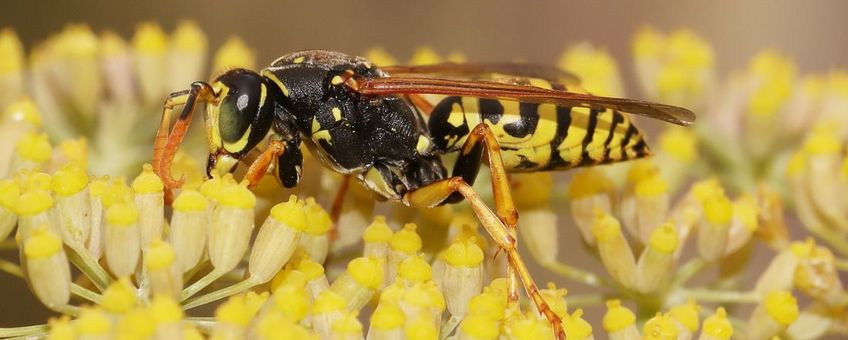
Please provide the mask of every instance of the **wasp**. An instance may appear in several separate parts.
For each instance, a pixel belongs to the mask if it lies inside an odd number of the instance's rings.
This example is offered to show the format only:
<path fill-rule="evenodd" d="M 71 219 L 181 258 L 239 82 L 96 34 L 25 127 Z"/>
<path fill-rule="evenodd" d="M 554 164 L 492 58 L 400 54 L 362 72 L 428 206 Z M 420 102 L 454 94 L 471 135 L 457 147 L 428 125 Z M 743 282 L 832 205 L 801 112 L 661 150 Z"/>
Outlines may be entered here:
<path fill-rule="evenodd" d="M 194 82 L 188 90 L 172 93 L 165 101 L 162 119 L 155 139 L 153 165 L 169 191 L 183 184 L 171 177 L 170 166 L 198 104 L 206 104 L 205 124 L 210 151 L 206 171 L 232 171 L 264 140 L 268 145 L 249 163 L 245 178 L 253 186 L 267 173 L 271 171 L 285 188 L 297 186 L 303 174 L 301 145 L 305 145 L 327 168 L 354 179 L 381 198 L 414 207 L 430 207 L 467 200 L 478 219 L 508 258 L 509 299 L 517 302 L 520 285 L 551 324 L 559 339 L 565 336 L 560 320 L 544 301 L 516 248 L 517 212 L 510 193 L 507 173 L 559 170 L 646 157 L 650 152 L 642 134 L 629 118 L 628 112 L 682 125 L 691 124 L 696 117 L 689 109 L 628 99 L 593 96 L 580 89 L 576 77 L 553 67 L 533 64 L 492 63 L 378 67 L 363 58 L 325 50 L 309 50 L 284 55 L 259 72 L 243 69 L 230 69 L 211 83 Z M 471 189 L 481 165 L 487 161 L 491 173 L 494 201 L 494 211 Z M 442 160 L 442 155 L 458 153 L 450 173 Z M 171 128 L 172 116 L 179 105 L 182 110 Z"/>

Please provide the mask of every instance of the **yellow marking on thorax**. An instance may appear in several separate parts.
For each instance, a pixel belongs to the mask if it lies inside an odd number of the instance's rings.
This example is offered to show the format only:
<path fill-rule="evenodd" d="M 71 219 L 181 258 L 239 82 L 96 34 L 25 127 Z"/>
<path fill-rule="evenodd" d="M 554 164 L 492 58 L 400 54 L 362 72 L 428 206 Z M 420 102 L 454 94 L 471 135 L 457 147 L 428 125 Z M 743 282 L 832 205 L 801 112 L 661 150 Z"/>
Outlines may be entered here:
<path fill-rule="evenodd" d="M 331 110 L 335 121 L 338 121 L 342 119 L 341 112 L 340 108 L 336 107 L 333 107 Z"/>
<path fill-rule="evenodd" d="M 232 153 L 243 151 L 243 150 L 247 143 L 250 135 L 252 126 L 248 126 L 245 132 L 240 139 L 232 143 L 224 141 L 223 145 L 224 149 Z"/>
<path fill-rule="evenodd" d="M 312 138 L 317 141 L 323 140 L 328 142 L 331 146 L 333 143 L 332 138 L 328 130 L 321 130 L 314 133 L 313 132 Z"/>
<path fill-rule="evenodd" d="M 321 125 L 317 118 L 318 117 L 313 117 L 311 127 L 311 133 L 314 134 L 321 130 Z"/>
<path fill-rule="evenodd" d="M 428 149 L 430 145 L 430 139 L 423 135 L 419 135 L 416 146 L 416 149 L 419 153 L 423 153 L 428 150 Z"/>
<path fill-rule="evenodd" d="M 305 57 L 301 56 L 300 57 L 296 57 L 292 62 L 295 64 L 297 64 L 302 63 L 305 59 Z"/>
<path fill-rule="evenodd" d="M 282 91 L 284 96 L 288 97 L 289 95 L 289 91 L 288 89 L 275 74 L 267 70 L 263 70 L 261 74 L 265 77 L 272 80 L 281 90 Z"/>
<path fill-rule="evenodd" d="M 343 83 L 344 81 L 341 76 L 337 75 L 331 79 L 331 84 L 334 85 L 339 85 Z"/>

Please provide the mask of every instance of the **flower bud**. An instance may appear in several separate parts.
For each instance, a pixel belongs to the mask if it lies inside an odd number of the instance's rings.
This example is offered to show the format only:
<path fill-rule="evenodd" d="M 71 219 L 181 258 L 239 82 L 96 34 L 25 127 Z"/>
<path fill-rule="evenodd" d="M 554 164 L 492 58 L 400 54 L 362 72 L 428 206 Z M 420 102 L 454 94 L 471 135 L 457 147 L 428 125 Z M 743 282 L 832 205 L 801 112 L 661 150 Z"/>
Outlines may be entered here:
<path fill-rule="evenodd" d="M 698 250 L 701 257 L 707 261 L 713 261 L 718 260 L 723 253 L 726 247 L 728 238 L 728 228 L 732 219 L 732 206 L 730 202 L 723 193 L 719 192 L 714 194 L 703 202 L 704 217 L 699 227 L 697 240 Z"/>
<path fill-rule="evenodd" d="M 658 313 L 657 315 L 646 322 L 643 328 L 643 339 L 649 340 L 678 339 L 678 334 L 679 332 L 676 324 L 670 315 Z"/>
<path fill-rule="evenodd" d="M 167 78 L 165 75 L 168 69 L 167 64 L 167 56 L 168 38 L 159 25 L 151 22 L 145 22 L 137 26 L 132 40 L 133 50 L 135 58 L 135 73 L 139 78 L 139 87 L 142 94 L 142 98 L 145 103 L 150 103 L 161 100 L 162 97 L 167 94 Z"/>
<path fill-rule="evenodd" d="M 562 322 L 564 330 L 570 339 L 581 340 L 593 340 L 592 327 L 586 320 L 582 318 L 583 313 L 583 309 L 577 309 L 570 315 L 565 315 Z"/>
<path fill-rule="evenodd" d="M 538 290 L 550 309 L 561 318 L 565 317 L 567 314 L 567 302 L 565 297 L 568 293 L 568 290 L 564 288 L 557 288 L 553 282 L 548 282 L 547 288 Z M 537 310 L 535 304 L 533 307 L 539 317 L 544 317 L 544 315 Z"/>
<path fill-rule="evenodd" d="M 137 302 L 136 291 L 128 277 L 123 277 L 118 280 L 112 282 L 103 293 L 100 305 L 104 311 L 116 316 L 125 314 L 136 307 Z"/>
<path fill-rule="evenodd" d="M 459 327 L 457 340 L 493 340 L 498 338 L 500 334 L 500 323 L 496 320 L 488 318 L 482 315 L 470 314 L 464 318 Z"/>
<path fill-rule="evenodd" d="M 304 249 L 315 262 L 322 263 L 326 261 L 327 256 L 329 249 L 329 237 L 328 233 L 333 224 L 328 213 L 319 205 L 315 202 L 314 198 L 307 198 L 304 210 L 306 214 L 307 226 L 299 242 L 299 246 Z"/>
<path fill-rule="evenodd" d="M 392 237 L 390 243 L 388 269 L 389 267 L 388 276 L 390 281 L 393 281 L 397 275 L 397 266 L 402 260 L 420 251 L 422 246 L 422 241 L 420 237 L 415 231 L 417 227 L 414 223 L 409 223 L 404 225 L 403 229 L 395 233 Z"/>
<path fill-rule="evenodd" d="M 516 320 L 510 321 L 505 327 L 504 333 L 505 333 L 507 339 L 516 340 L 524 340 L 541 339 L 552 340 L 554 339 L 550 324 L 544 319 L 540 319 L 534 316 L 526 315 L 522 315 Z M 574 339 L 574 335 L 568 330 L 565 330 L 569 338 Z"/>
<path fill-rule="evenodd" d="M 320 339 L 316 333 L 303 327 L 287 316 L 281 313 L 270 313 L 260 317 L 256 326 L 256 331 L 257 339 L 266 340 L 280 340 L 293 339 L 316 340 Z M 256 336 L 252 336 L 248 338 L 253 338 Z"/>
<path fill-rule="evenodd" d="M 144 252 L 144 263 L 150 282 L 151 290 L 154 296 L 161 295 L 175 299 L 179 298 L 183 288 L 182 272 L 180 270 L 176 261 L 176 254 L 174 248 L 167 242 L 160 240 L 155 240 L 148 246 Z"/>
<path fill-rule="evenodd" d="M 643 293 L 655 292 L 672 271 L 672 267 L 674 263 L 674 255 L 679 243 L 677 232 L 671 223 L 667 223 L 660 228 L 654 229 L 648 241 L 648 245 L 644 250 L 639 258 L 636 270 L 636 284 L 635 289 Z"/>
<path fill-rule="evenodd" d="M 481 292 L 483 281 L 483 263 L 484 255 L 479 246 L 469 240 L 456 242 L 451 245 L 444 254 L 444 258 L 446 265 L 441 281 L 442 289 L 445 294 L 448 309 L 452 316 L 460 317 L 464 317 L 468 310 L 469 301 L 475 296 Z"/>
<path fill-rule="evenodd" d="M 19 232 L 23 241 L 27 240 L 34 229 L 38 227 L 45 226 L 58 235 L 62 235 L 57 222 L 57 217 L 53 209 L 54 205 L 54 200 L 48 191 L 39 189 L 32 189 L 24 192 L 18 197 L 15 209 L 18 216 Z"/>
<path fill-rule="evenodd" d="M 324 267 L 320 264 L 312 260 L 307 256 L 302 256 L 297 261 L 293 261 L 295 270 L 303 273 L 306 280 L 306 288 L 309 293 L 311 299 L 314 300 L 323 291 L 329 288 L 328 280 L 325 274 Z"/>
<path fill-rule="evenodd" d="M 162 238 L 165 221 L 164 220 L 164 185 L 160 178 L 154 173 L 151 164 L 144 164 L 142 173 L 132 182 L 132 187 L 134 194 L 134 200 L 136 207 L 139 211 L 139 219 L 138 223 L 141 237 L 142 248 L 146 248 L 155 240 Z"/>
<path fill-rule="evenodd" d="M 840 306 L 848 304 L 848 297 L 845 293 L 838 273 L 835 264 L 835 259 L 833 254 L 828 248 L 816 245 L 814 239 L 810 238 L 805 243 L 797 242 L 792 243 L 789 249 L 798 260 L 798 264 L 794 274 L 794 285 L 801 291 L 815 299 L 823 302 L 831 306 Z"/>
<path fill-rule="evenodd" d="M 398 281 L 407 286 L 409 286 L 420 283 L 424 283 L 432 280 L 432 269 L 429 264 L 419 255 L 413 255 L 401 261 L 398 266 Z"/>
<path fill-rule="evenodd" d="M 182 21 L 178 25 L 173 33 L 169 48 L 168 59 L 168 79 L 167 89 L 170 91 L 175 91 L 184 87 L 192 82 L 202 78 L 206 69 L 207 39 L 203 31 L 192 21 Z"/>
<path fill-rule="evenodd" d="M 592 168 L 586 168 L 575 172 L 569 186 L 569 192 L 572 217 L 577 225 L 585 242 L 590 245 L 596 244 L 592 232 L 592 227 L 596 214 L 596 210 L 600 210 L 607 214 L 612 214 L 612 203 L 611 198 L 614 188 L 614 184 L 601 170 Z M 540 249 L 545 249 L 540 245 Z"/>
<path fill-rule="evenodd" d="M 341 317 L 334 322 L 331 327 L 331 334 L 330 339 L 335 340 L 361 340 L 363 337 L 363 328 L 357 317 L 358 312 L 354 311 L 344 313 Z"/>
<path fill-rule="evenodd" d="M 369 328 L 367 336 L 367 340 L 385 340 L 400 339 L 404 337 L 405 316 L 402 311 L 395 302 L 385 302 L 381 300 L 371 317 Z"/>
<path fill-rule="evenodd" d="M 90 216 L 91 208 L 90 196 L 88 188 L 88 178 L 83 169 L 73 164 L 69 164 L 57 171 L 52 178 L 52 188 L 55 195 L 57 211 L 64 241 L 76 247 L 82 247 L 87 240 L 91 229 L 91 220 Z"/>
<path fill-rule="evenodd" d="M 146 309 L 136 309 L 130 311 L 121 317 L 115 326 L 115 331 L 113 335 L 116 339 L 131 339 L 133 338 L 148 339 L 154 335 L 155 331 L 155 322 L 153 319 L 151 314 Z"/>
<path fill-rule="evenodd" d="M 83 308 L 81 311 L 79 316 L 74 324 L 77 335 L 77 339 L 86 340 L 102 340 L 111 339 L 112 323 L 105 313 L 101 310 L 96 308 Z"/>
<path fill-rule="evenodd" d="M 312 306 L 312 315 L 313 327 L 324 339 L 330 336 L 332 324 L 341 317 L 347 310 L 347 301 L 340 295 L 332 290 L 325 290 L 318 294 Z M 374 327 L 373 319 L 380 310 L 379 307 L 372 316 L 372 327 Z"/>
<path fill-rule="evenodd" d="M 133 101 L 136 95 L 135 88 L 135 73 L 133 69 L 133 58 L 126 43 L 123 38 L 113 31 L 106 31 L 99 37 L 100 56 L 105 84 L 109 91 L 110 96 L 118 103 L 127 103 Z"/>
<path fill-rule="evenodd" d="M 296 196 L 292 195 L 288 202 L 277 204 L 271 209 L 270 214 L 259 230 L 251 252 L 248 271 L 251 279 L 259 283 L 267 282 L 274 276 L 291 257 L 294 252 L 303 232 L 307 226 L 307 219 L 302 202 L 298 201 Z"/>
<path fill-rule="evenodd" d="M 614 279 L 626 287 L 633 287 L 636 279 L 636 266 L 634 257 L 631 249 L 627 241 L 622 234 L 619 222 L 613 217 L 602 212 L 598 211 L 592 230 L 597 243 L 602 262 L 607 270 Z"/>
<path fill-rule="evenodd" d="M 349 192 L 345 195 L 341 210 L 335 225 L 345 227 L 334 229 L 335 237 L 331 244 L 332 248 L 331 251 L 336 253 L 347 250 L 356 245 L 364 234 L 364 230 L 372 216 L 376 202 L 371 191 L 349 178 L 348 188 Z"/>
<path fill-rule="evenodd" d="M 52 155 L 52 148 L 49 142 L 47 134 L 44 133 L 28 132 L 21 137 L 15 144 L 15 152 L 13 155 L 10 173 L 16 173 L 23 169 L 36 170 L 45 170 L 46 164 L 50 159 Z"/>
<path fill-rule="evenodd" d="M 49 308 L 55 310 L 64 306 L 68 303 L 70 296 L 70 289 L 71 281 L 68 260 L 62 248 L 62 241 L 60 237 L 45 227 L 37 227 L 25 242 L 24 247 L 24 252 L 26 260 L 26 275 L 32 290 L 40 301 Z"/>
<path fill-rule="evenodd" d="M 73 325 L 72 325 L 68 316 L 64 316 L 57 318 L 51 318 L 48 322 L 49 327 L 49 331 L 47 335 L 47 340 L 72 340 L 77 338 L 76 330 L 75 330 Z"/>
<path fill-rule="evenodd" d="M 149 307 L 149 311 L 154 322 L 155 326 L 155 337 L 159 339 L 178 339 L 183 338 L 183 330 L 182 323 L 184 316 L 183 311 L 177 301 L 172 298 L 162 295 L 154 297 Z"/>
<path fill-rule="evenodd" d="M 25 88 L 24 83 L 24 72 L 26 64 L 26 59 L 23 46 L 17 35 L 12 29 L 5 28 L 0 31 L 0 94 L 0 107 L 5 107 L 21 96 Z M 0 176 L 4 176 L 4 173 L 0 173 Z"/>
<path fill-rule="evenodd" d="M 366 305 L 383 283 L 382 263 L 376 259 L 364 257 L 360 257 L 350 261 L 345 272 L 332 283 L 330 290 L 334 291 L 344 298 L 347 302 L 347 307 L 349 311 L 357 311 Z"/>
<path fill-rule="evenodd" d="M 217 339 L 230 339 L 234 340 L 247 338 L 247 327 L 258 311 L 259 306 L 248 302 L 245 295 L 236 295 L 231 297 L 217 308 L 215 314 L 216 323 L 212 331 L 212 338 Z"/>
<path fill-rule="evenodd" d="M 751 196 L 743 196 L 734 201 L 732 208 L 733 216 L 730 227 L 728 231 L 728 242 L 723 255 L 729 255 L 740 249 L 749 242 L 753 234 L 757 231 L 758 225 L 758 210 L 757 203 Z"/>
<path fill-rule="evenodd" d="M 748 321 L 746 331 L 749 339 L 768 339 L 786 330 L 788 326 L 794 322 L 798 317 L 799 311 L 796 299 L 789 291 L 773 291 L 766 294 L 765 298 L 760 305 L 756 307 Z"/>
<path fill-rule="evenodd" d="M 242 39 L 232 36 L 225 41 L 223 45 L 216 51 L 213 60 L 211 74 L 220 74 L 230 69 L 239 68 L 254 69 L 256 62 L 256 53 L 246 45 Z"/>
<path fill-rule="evenodd" d="M 105 223 L 104 218 L 105 210 L 102 199 L 109 185 L 107 177 L 101 178 L 96 178 L 92 177 L 88 187 L 89 189 L 89 200 L 91 204 L 91 214 L 90 218 L 91 222 L 90 228 L 89 237 L 86 243 L 86 248 L 93 258 L 100 259 L 103 254 L 105 245 Z"/>
<path fill-rule="evenodd" d="M 439 330 L 436 323 L 434 321 L 428 314 L 421 314 L 407 322 L 404 331 L 405 338 L 409 340 L 435 340 L 439 339 Z"/>
<path fill-rule="evenodd" d="M 634 190 L 636 195 L 635 201 L 636 211 L 635 230 L 638 232 L 635 234 L 642 244 L 647 244 L 654 229 L 661 225 L 666 218 L 669 208 L 668 185 L 658 172 L 652 175 L 641 179 L 635 184 Z"/>
<path fill-rule="evenodd" d="M 0 241 L 5 240 L 17 224 L 18 216 L 14 210 L 20 195 L 21 194 L 19 185 L 15 181 L 8 179 L 2 179 L 0 182 Z"/>
<path fill-rule="evenodd" d="M 206 246 L 209 212 L 208 208 L 209 203 L 203 195 L 196 191 L 187 189 L 182 191 L 174 201 L 170 227 L 170 242 L 175 250 L 177 263 L 182 273 L 188 272 L 197 265 L 200 261 Z"/>
<path fill-rule="evenodd" d="M 621 305 L 620 300 L 609 300 L 606 304 L 608 309 L 603 319 L 603 326 L 610 340 L 634 340 L 641 339 L 641 337 L 635 323 L 636 319 L 634 314 L 627 308 Z"/>
<path fill-rule="evenodd" d="M 209 232 L 208 247 L 208 254 L 212 264 L 218 273 L 225 273 L 230 271 L 238 265 L 248 248 L 250 239 L 254 228 L 253 216 L 256 199 L 253 193 L 248 190 L 245 186 L 233 183 L 227 183 L 221 188 L 218 200 L 218 207 L 214 210 Z"/>
<path fill-rule="evenodd" d="M 772 258 L 770 263 L 758 278 L 753 290 L 761 297 L 765 297 L 766 294 L 772 291 L 780 291 L 792 289 L 793 285 L 795 272 L 799 262 L 798 257 L 795 256 L 791 250 L 787 248 L 782 251 Z"/>
<path fill-rule="evenodd" d="M 416 316 L 423 313 L 429 315 L 433 321 L 438 324 L 441 320 L 441 313 L 446 309 L 446 304 L 443 296 L 434 283 L 429 282 L 424 284 L 417 284 L 405 289 L 400 300 L 399 306 L 406 316 L 408 321 L 412 320 Z"/>
<path fill-rule="evenodd" d="M 116 203 L 107 209 L 105 219 L 106 219 L 105 234 L 105 256 L 112 273 L 119 277 L 132 275 L 135 271 L 138 264 L 141 251 L 140 234 L 138 227 L 138 211 L 133 204 L 125 203 Z"/>
<path fill-rule="evenodd" d="M 271 297 L 273 304 L 273 309 L 280 312 L 292 321 L 299 322 L 306 317 L 310 310 L 310 300 L 306 293 L 302 287 L 296 287 L 288 285 L 284 285 L 275 291 Z"/>
<path fill-rule="evenodd" d="M 694 300 L 691 300 L 686 303 L 675 306 L 670 309 L 669 314 L 677 326 L 679 336 L 677 338 L 690 339 L 693 337 L 699 326 L 699 312 L 700 308 Z"/>

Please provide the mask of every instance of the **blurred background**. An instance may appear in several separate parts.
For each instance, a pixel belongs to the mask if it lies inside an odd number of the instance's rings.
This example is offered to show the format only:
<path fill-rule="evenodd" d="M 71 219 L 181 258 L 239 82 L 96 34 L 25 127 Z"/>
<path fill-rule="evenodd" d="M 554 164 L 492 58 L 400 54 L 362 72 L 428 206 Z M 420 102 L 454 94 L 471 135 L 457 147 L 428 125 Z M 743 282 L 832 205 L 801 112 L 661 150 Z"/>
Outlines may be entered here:
<path fill-rule="evenodd" d="M 343 1 L 176 1 L 154 0 L 127 2 L 93 1 L 6 1 L 0 15 L 0 28 L 9 27 L 15 30 L 27 50 L 70 23 L 85 23 L 95 31 L 112 30 L 126 39 L 131 38 L 139 22 L 154 21 L 170 33 L 180 20 L 191 19 L 207 34 L 210 49 L 215 49 L 231 36 L 238 36 L 257 52 L 257 64 L 262 67 L 281 55 L 297 50 L 318 48 L 360 54 L 373 47 L 381 47 L 400 61 L 408 60 L 420 46 L 428 46 L 441 55 L 460 54 L 468 61 L 522 60 L 554 64 L 567 47 L 580 42 L 588 42 L 611 53 L 618 63 L 627 97 L 640 97 L 635 78 L 631 45 L 634 34 L 646 24 L 665 32 L 680 28 L 690 29 L 714 48 L 716 71 L 720 77 L 731 71 L 745 68 L 752 56 L 765 48 L 774 48 L 794 60 L 800 73 L 822 73 L 837 67 L 848 67 L 845 15 L 848 11 L 848 1 L 824 0 L 815 2 L 760 0 L 738 1 L 731 0 L 671 2 L 658 0 L 621 2 L 615 1 L 383 1 L 371 0 Z M 2 299 L 19 296 L 29 302 L 23 304 L 6 300 L 0 303 L 0 326 L 17 326 L 40 322 L 48 315 L 19 281 L 0 279 Z M 563 230 L 561 237 L 573 240 L 563 244 L 563 249 L 570 249 L 569 243 L 579 247 L 577 230 Z M 575 263 L 596 261 L 582 250 L 574 259 L 569 251 L 560 255 Z M 539 268 L 538 281 L 545 282 L 555 277 Z"/>

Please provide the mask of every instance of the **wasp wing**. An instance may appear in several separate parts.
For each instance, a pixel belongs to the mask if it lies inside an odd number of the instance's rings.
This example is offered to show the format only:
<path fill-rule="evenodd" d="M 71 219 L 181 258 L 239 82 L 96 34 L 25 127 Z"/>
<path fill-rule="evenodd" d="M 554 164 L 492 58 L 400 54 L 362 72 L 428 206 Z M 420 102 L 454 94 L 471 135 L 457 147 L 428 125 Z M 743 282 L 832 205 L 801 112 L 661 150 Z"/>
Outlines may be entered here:
<path fill-rule="evenodd" d="M 579 78 L 573 74 L 552 66 L 542 64 L 509 62 L 501 63 L 459 63 L 448 62 L 435 64 L 414 66 L 398 65 L 380 68 L 393 76 L 414 76 L 444 78 L 459 78 L 479 80 L 492 80 L 499 81 L 513 77 L 542 79 L 551 82 L 562 84 L 567 86 L 580 84 Z"/>
<path fill-rule="evenodd" d="M 695 120 L 695 115 L 689 110 L 681 107 L 630 99 L 594 96 L 589 94 L 502 82 L 481 80 L 473 80 L 451 79 L 399 74 L 387 77 L 373 78 L 357 78 L 356 90 L 363 95 L 416 95 L 425 94 L 467 96 L 494 99 L 512 100 L 521 102 L 540 103 L 547 103 L 572 107 L 584 107 L 592 109 L 611 109 L 644 116 L 680 125 L 691 125 Z"/>

